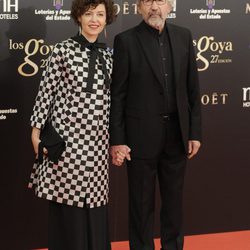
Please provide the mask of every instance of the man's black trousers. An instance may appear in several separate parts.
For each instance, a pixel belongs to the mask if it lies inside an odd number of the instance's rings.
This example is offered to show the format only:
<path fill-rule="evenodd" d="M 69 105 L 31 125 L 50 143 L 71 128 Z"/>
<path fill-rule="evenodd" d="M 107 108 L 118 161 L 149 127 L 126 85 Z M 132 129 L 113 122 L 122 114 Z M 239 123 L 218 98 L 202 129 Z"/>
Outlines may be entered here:
<path fill-rule="evenodd" d="M 140 159 L 134 158 L 129 162 L 127 162 L 129 193 L 129 228 L 130 250 L 154 250 L 154 244 L 153 239 L 155 196 L 156 177 L 158 178 L 161 198 L 161 211 L 160 215 L 161 235 L 161 240 L 162 250 L 183 250 L 182 217 L 182 199 L 184 179 L 187 158 L 181 136 L 178 118 L 170 120 L 163 118 L 163 135 L 161 144 L 159 147 L 159 153 L 157 157 L 153 159 Z"/>

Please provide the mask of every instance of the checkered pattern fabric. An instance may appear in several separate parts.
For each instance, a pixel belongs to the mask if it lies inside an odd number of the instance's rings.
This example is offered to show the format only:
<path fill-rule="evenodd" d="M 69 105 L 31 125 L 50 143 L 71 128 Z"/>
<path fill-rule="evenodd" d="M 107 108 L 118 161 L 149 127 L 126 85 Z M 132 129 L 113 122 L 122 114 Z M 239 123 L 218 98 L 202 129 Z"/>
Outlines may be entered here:
<path fill-rule="evenodd" d="M 81 207 L 98 207 L 104 205 L 108 202 L 108 143 L 109 139 L 108 128 L 109 111 L 110 103 L 110 91 L 104 83 L 104 75 L 100 61 L 97 58 L 93 86 L 93 94 L 85 91 L 88 72 L 88 65 L 90 52 L 87 48 L 83 51 L 78 43 L 71 39 L 65 41 L 56 45 L 48 61 L 46 69 L 43 73 L 38 93 L 31 118 L 31 126 L 41 129 L 44 125 L 46 120 L 50 120 L 56 130 L 66 142 L 66 149 L 58 163 L 54 164 L 45 157 L 42 164 L 35 163 L 31 175 L 29 186 L 34 188 L 37 196 L 69 205 Z M 111 76 L 112 66 L 112 54 L 107 50 L 103 49 L 99 49 L 105 60 L 109 77 Z"/>

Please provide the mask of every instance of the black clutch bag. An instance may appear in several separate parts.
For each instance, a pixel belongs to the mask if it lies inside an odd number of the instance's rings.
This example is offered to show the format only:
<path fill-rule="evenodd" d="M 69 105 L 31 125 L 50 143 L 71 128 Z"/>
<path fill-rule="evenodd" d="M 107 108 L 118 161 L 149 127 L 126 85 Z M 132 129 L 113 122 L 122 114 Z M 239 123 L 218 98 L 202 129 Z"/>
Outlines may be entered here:
<path fill-rule="evenodd" d="M 50 122 L 46 122 L 44 128 L 41 130 L 40 137 L 41 142 L 39 143 L 38 154 L 38 162 L 41 163 L 43 162 L 43 148 L 46 148 L 48 152 L 47 156 L 49 160 L 57 164 L 60 157 L 65 149 L 65 142 L 61 137 L 56 131 Z"/>

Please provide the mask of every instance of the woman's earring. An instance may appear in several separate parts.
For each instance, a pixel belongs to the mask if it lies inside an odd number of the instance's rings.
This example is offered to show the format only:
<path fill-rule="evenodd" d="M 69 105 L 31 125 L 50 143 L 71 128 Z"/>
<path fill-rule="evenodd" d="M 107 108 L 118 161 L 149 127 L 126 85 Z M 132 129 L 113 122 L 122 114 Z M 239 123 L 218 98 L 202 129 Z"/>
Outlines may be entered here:
<path fill-rule="evenodd" d="M 82 31 L 80 24 L 79 27 L 79 35 L 81 35 Z"/>
<path fill-rule="evenodd" d="M 107 38 L 107 34 L 106 25 L 104 28 L 104 36 L 106 40 Z"/>

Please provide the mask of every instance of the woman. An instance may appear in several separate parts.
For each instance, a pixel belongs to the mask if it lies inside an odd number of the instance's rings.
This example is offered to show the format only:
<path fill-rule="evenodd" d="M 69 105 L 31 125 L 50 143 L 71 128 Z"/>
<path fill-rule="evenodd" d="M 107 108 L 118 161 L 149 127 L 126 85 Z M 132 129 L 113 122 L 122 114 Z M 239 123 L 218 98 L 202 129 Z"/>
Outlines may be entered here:
<path fill-rule="evenodd" d="M 108 233 L 107 205 L 108 199 L 108 143 L 109 137 L 108 133 L 109 97 L 109 88 L 112 65 L 111 53 L 105 48 L 104 44 L 97 43 L 98 35 L 102 32 L 106 25 L 113 22 L 115 15 L 115 9 L 112 0 L 74 0 L 72 4 L 72 16 L 75 22 L 79 25 L 80 31 L 78 35 L 56 45 L 48 61 L 47 67 L 43 74 L 31 119 L 32 131 L 32 141 L 35 153 L 37 154 L 40 141 L 40 134 L 46 122 L 50 122 L 60 136 L 65 141 L 66 147 L 57 163 L 53 163 L 46 156 L 47 151 L 44 147 L 44 156 L 41 164 L 35 162 L 29 186 L 34 188 L 37 196 L 49 200 L 49 250 L 110 250 L 110 244 Z"/>

